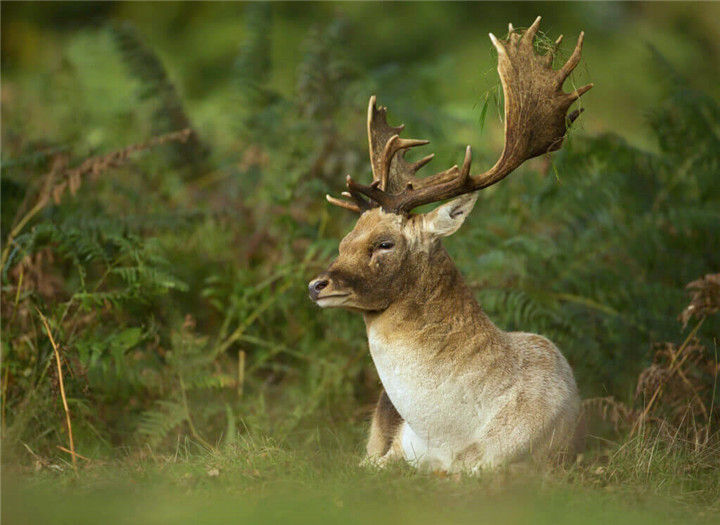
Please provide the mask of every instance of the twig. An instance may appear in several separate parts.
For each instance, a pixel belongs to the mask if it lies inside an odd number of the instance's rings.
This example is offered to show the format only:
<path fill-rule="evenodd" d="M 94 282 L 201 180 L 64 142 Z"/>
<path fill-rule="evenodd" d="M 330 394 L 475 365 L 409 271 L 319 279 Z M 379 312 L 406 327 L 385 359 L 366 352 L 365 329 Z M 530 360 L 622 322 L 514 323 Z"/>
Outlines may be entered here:
<path fill-rule="evenodd" d="M 57 345 L 53 337 L 48 323 L 45 317 L 39 309 L 36 309 L 45 327 L 48 336 L 54 351 L 58 371 L 58 375 L 61 395 L 65 412 L 70 445 L 70 451 L 72 459 L 73 469 L 77 475 L 77 466 L 76 455 L 74 444 L 70 414 L 65 392 L 63 378 L 60 355 Z"/>
<path fill-rule="evenodd" d="M 69 178 L 91 173 L 99 173 L 110 167 L 118 166 L 124 162 L 131 154 L 170 142 L 187 142 L 193 131 L 189 128 L 179 131 L 153 137 L 142 143 L 132 145 L 120 150 L 106 155 L 93 157 L 88 159 L 75 169 L 65 170 L 64 173 Z"/>
<path fill-rule="evenodd" d="M 43 195 L 36 205 L 19 221 L 19 222 L 11 231 L 6 241 L 6 246 L 2 253 L 2 256 L 0 261 L 0 265 L 4 268 L 11 247 L 14 243 L 15 238 L 29 221 L 40 211 L 46 206 L 50 199 L 47 195 Z"/>
<path fill-rule="evenodd" d="M 620 315 L 618 311 L 610 307 L 588 298 L 574 294 L 564 293 L 549 293 L 548 296 L 559 300 L 582 305 L 592 309 L 594 309 L 612 316 L 618 316 Z"/>
<path fill-rule="evenodd" d="M 242 399 L 243 395 L 244 382 L 245 370 L 245 363 L 246 353 L 244 350 L 240 350 L 238 354 L 238 363 L 237 386 L 237 394 L 239 399 Z"/>
<path fill-rule="evenodd" d="M 20 443 L 24 446 L 24 447 L 31 455 L 40 465 L 45 466 L 49 465 L 49 462 L 34 452 L 27 443 L 23 442 Z"/>
<path fill-rule="evenodd" d="M 56 445 L 56 449 L 57 448 L 62 451 L 68 453 L 73 454 L 73 452 L 65 447 L 64 447 L 60 445 Z M 76 452 L 75 451 L 74 455 L 88 462 L 91 462 L 92 460 Z"/>

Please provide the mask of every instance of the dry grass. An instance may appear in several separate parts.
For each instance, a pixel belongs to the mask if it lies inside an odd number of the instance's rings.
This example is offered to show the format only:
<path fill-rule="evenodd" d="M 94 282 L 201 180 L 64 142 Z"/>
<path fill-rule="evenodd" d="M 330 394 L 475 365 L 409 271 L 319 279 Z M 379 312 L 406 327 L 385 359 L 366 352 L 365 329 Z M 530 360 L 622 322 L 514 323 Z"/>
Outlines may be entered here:
<path fill-rule="evenodd" d="M 60 389 L 60 393 L 64 409 L 66 419 L 67 427 L 73 471 L 77 476 L 77 464 L 74 440 L 73 441 L 72 425 L 70 416 L 70 412 L 67 401 L 64 385 L 60 353 L 46 318 L 38 308 L 37 312 L 41 319 L 53 349 L 56 361 Z"/>

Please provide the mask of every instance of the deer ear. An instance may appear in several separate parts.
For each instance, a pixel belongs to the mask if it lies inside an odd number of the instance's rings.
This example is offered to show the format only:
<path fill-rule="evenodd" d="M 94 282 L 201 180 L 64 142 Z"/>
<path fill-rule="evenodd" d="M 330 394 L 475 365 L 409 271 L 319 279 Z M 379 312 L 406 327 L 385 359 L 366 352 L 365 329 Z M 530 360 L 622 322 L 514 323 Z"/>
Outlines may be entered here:
<path fill-rule="evenodd" d="M 474 192 L 454 199 L 423 215 L 423 227 L 426 232 L 439 237 L 449 236 L 458 230 L 472 210 L 478 198 L 478 192 Z"/>

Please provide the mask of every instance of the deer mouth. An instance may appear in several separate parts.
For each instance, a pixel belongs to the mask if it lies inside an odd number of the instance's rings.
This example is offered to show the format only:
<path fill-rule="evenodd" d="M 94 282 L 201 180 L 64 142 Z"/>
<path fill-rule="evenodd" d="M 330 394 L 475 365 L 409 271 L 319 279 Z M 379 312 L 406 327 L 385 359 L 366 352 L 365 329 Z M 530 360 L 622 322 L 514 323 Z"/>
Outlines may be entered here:
<path fill-rule="evenodd" d="M 325 307 L 341 306 L 342 303 L 344 303 L 344 298 L 348 297 L 351 293 L 338 293 L 336 294 L 332 294 L 319 297 L 316 298 L 315 301 L 318 306 Z"/>
<path fill-rule="evenodd" d="M 345 297 L 350 295 L 349 293 L 345 293 L 339 294 L 341 293 L 335 293 L 337 294 L 333 294 L 319 297 L 316 298 L 316 301 L 319 301 L 332 298 Z"/>

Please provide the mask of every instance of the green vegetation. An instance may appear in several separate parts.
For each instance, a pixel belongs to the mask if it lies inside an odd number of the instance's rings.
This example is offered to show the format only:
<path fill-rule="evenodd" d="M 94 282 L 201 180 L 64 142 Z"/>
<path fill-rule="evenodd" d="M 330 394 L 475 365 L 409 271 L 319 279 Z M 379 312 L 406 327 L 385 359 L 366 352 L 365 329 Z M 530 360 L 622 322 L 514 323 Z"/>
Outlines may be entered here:
<path fill-rule="evenodd" d="M 720 289 L 720 272 L 720 118 L 718 65 L 704 60 L 720 36 L 710 22 L 718 4 L 486 4 L 424 3 L 378 4 L 4 3 L 2 7 L 2 385 L 3 518 L 10 523 L 97 523 L 98 519 L 133 522 L 297 521 L 551 523 L 712 523 L 720 511 L 720 389 L 717 384 Z M 576 464 L 543 472 L 510 471 L 473 479 L 444 478 L 398 465 L 379 473 L 358 468 L 368 412 L 379 390 L 359 317 L 342 311 L 319 311 L 306 297 L 306 284 L 330 259 L 355 217 L 327 207 L 323 195 L 339 193 L 346 172 L 361 180 L 368 170 L 364 109 L 371 93 L 390 109 L 390 122 L 405 122 L 408 136 L 431 139 L 436 158 L 424 171 L 437 171 L 460 161 L 464 144 L 473 144 L 476 166 L 493 164 L 501 144 L 496 76 L 486 32 L 502 33 L 508 21 L 527 24 L 539 11 L 550 39 L 565 31 L 566 51 L 581 28 L 586 30 L 585 61 L 573 82 L 597 85 L 583 100 L 586 110 L 560 152 L 532 162 L 481 196 L 474 215 L 446 245 L 490 316 L 501 328 L 540 332 L 554 340 L 572 363 L 592 423 L 588 449 Z M 69 417 L 78 470 L 72 465 Z"/>
<path fill-rule="evenodd" d="M 149 453 L 142 458 L 86 467 L 76 482 L 46 470 L 34 475 L 30 485 L 3 487 L 8 508 L 3 511 L 9 523 L 53 523 L 92 524 L 100 520 L 121 523 L 218 523 L 232 520 L 253 523 L 371 523 L 390 524 L 406 520 L 411 523 L 552 524 L 604 524 L 610 522 L 624 525 L 667 523 L 686 524 L 716 523 L 717 506 L 705 506 L 688 514 L 689 493 L 707 478 L 691 484 L 687 475 L 673 480 L 679 470 L 659 476 L 658 465 L 671 465 L 666 456 L 654 461 L 649 475 L 645 464 L 629 469 L 625 458 L 602 468 L 574 467 L 561 472 L 502 472 L 483 478 L 449 478 L 417 473 L 401 465 L 393 465 L 389 470 L 376 473 L 358 470 L 356 456 L 333 449 L 299 451 L 278 447 L 272 441 L 243 438 L 238 445 L 211 453 L 199 453 L 197 449 L 188 450 L 182 442 L 171 455 L 158 457 Z M 667 481 L 662 490 L 678 492 L 670 498 L 660 498 L 656 492 Z"/>

